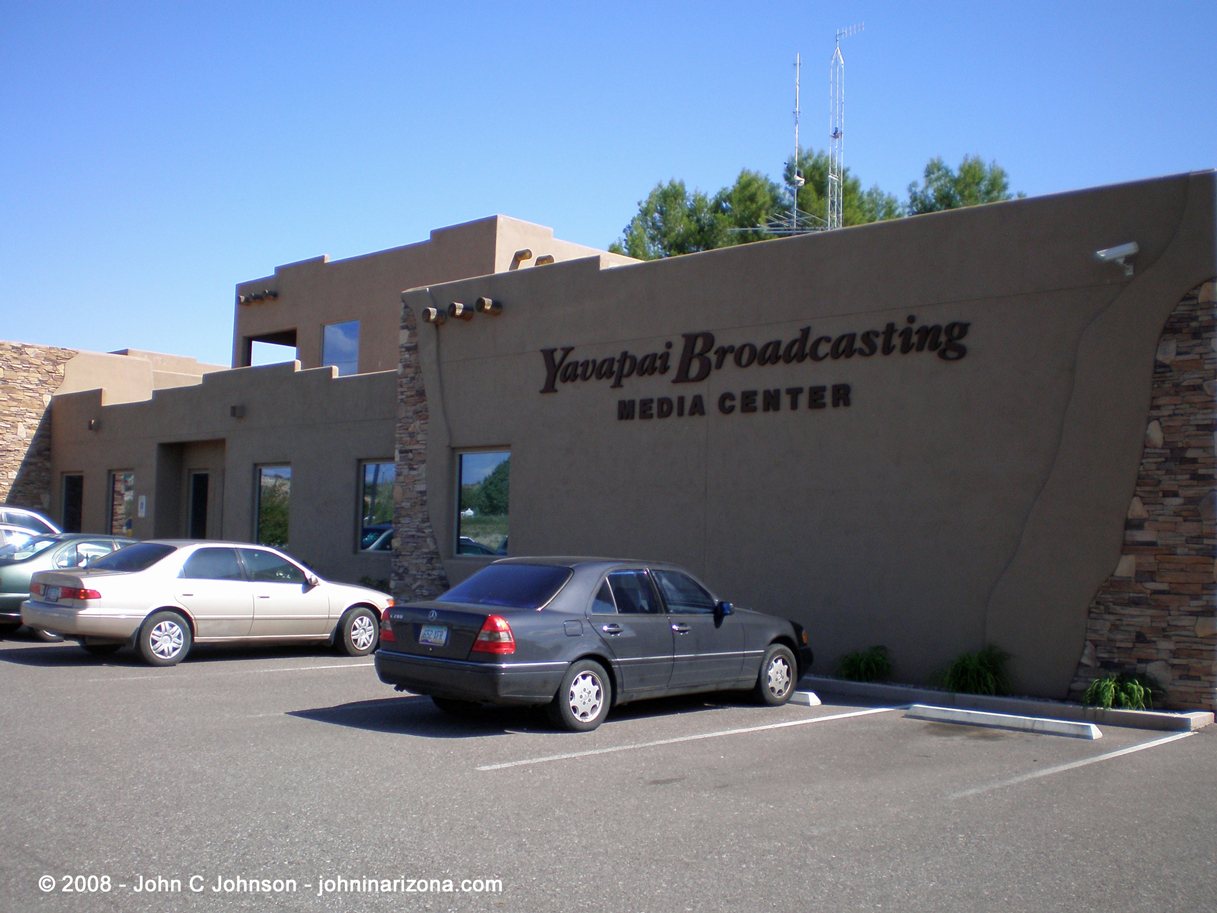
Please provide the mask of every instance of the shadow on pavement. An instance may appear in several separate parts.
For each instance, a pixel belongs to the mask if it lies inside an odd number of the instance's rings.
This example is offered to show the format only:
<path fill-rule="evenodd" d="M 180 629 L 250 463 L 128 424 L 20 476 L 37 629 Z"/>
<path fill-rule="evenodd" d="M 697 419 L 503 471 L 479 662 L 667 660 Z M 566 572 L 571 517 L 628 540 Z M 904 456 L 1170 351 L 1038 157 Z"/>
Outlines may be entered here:
<path fill-rule="evenodd" d="M 319 722 L 371 731 L 430 738 L 473 738 L 507 734 L 511 731 L 520 732 L 553 731 L 549 723 L 542 708 L 516 707 L 489 707 L 472 711 L 467 715 L 456 716 L 446 713 L 435 706 L 428 696 L 410 695 L 291 712 L 287 715 Z"/>

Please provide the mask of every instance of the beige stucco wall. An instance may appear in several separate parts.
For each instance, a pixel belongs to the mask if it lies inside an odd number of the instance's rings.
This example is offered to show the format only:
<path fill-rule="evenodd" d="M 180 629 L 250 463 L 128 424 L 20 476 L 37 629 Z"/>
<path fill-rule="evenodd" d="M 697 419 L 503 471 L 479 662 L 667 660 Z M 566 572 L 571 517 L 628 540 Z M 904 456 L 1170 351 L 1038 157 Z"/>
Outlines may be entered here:
<path fill-rule="evenodd" d="M 330 368 L 303 371 L 291 364 L 210 373 L 196 386 L 158 391 L 148 401 L 105 406 L 99 389 L 55 397 L 52 418 L 54 478 L 70 472 L 84 473 L 83 529 L 103 531 L 108 521 L 109 472 L 130 470 L 135 473 L 135 495 L 145 497 L 146 517 L 134 519 L 132 534 L 137 538 L 187 536 L 187 476 L 192 469 L 211 471 L 208 537 L 251 542 L 254 538 L 255 466 L 288 463 L 292 468 L 289 550 L 327 577 L 354 582 L 365 576 L 378 580 L 389 578 L 390 555 L 355 552 L 359 461 L 393 459 L 394 371 L 338 378 Z M 60 493 L 55 491 L 51 510 L 58 515 Z M 244 412 L 239 418 L 231 414 L 234 405 Z M 96 419 L 96 430 L 89 430 L 89 420 Z"/>
<path fill-rule="evenodd" d="M 1187 291 L 1217 273 L 1214 233 L 1214 174 L 1208 172 L 962 210 L 606 270 L 594 259 L 409 291 L 402 299 L 411 310 L 487 296 L 503 301 L 503 316 L 418 326 L 417 344 L 429 415 L 426 466 L 427 506 L 447 575 L 459 580 L 477 560 L 452 558 L 456 452 L 464 448 L 511 448 L 511 553 L 572 553 L 647 557 L 688 565 L 728 599 L 800 620 L 812 631 L 820 671 L 846 650 L 882 642 L 891 648 L 899 678 L 920 681 L 960 651 L 993 642 L 1012 653 L 1016 689 L 1064 698 L 1081 654 L 1088 602 L 1114 569 L 1141 453 L 1155 349 L 1167 316 Z M 805 326 L 811 339 L 904 328 L 912 316 L 917 326 L 966 324 L 966 356 L 948 361 L 929 351 L 736 368 L 730 360 L 698 383 L 673 384 L 685 334 L 713 333 L 716 345 L 796 341 Z M 667 375 L 560 383 L 548 394 L 543 349 L 580 361 L 671 351 Z M 618 420 L 618 401 L 703 396 L 705 416 Z M 1095 259 L 1095 250 L 1136 240 L 1135 276 Z M 743 413 L 739 408 L 748 390 L 780 390 L 780 410 Z M 807 410 L 811 387 L 826 387 L 827 408 Z M 832 386 L 849 385 L 849 405 L 831 406 Z M 735 411 L 724 415 L 716 406 L 722 393 L 734 394 Z M 801 388 L 801 409 L 790 410 L 787 388 Z"/>
<path fill-rule="evenodd" d="M 358 368 L 361 373 L 396 369 L 400 292 L 406 288 L 496 272 L 533 269 L 538 259 L 548 254 L 558 262 L 602 253 L 595 249 L 555 239 L 551 228 L 499 215 L 432 231 L 427 241 L 333 262 L 324 256 L 277 267 L 273 275 L 237 285 L 238 300 L 270 290 L 277 296 L 235 305 L 233 366 L 248 365 L 247 339 L 294 330 L 297 358 L 306 369 L 322 365 L 322 334 L 324 325 L 360 320 Z M 604 254 L 614 265 L 634 262 L 631 258 Z M 514 255 L 525 248 L 534 255 L 528 260 L 517 260 Z"/>

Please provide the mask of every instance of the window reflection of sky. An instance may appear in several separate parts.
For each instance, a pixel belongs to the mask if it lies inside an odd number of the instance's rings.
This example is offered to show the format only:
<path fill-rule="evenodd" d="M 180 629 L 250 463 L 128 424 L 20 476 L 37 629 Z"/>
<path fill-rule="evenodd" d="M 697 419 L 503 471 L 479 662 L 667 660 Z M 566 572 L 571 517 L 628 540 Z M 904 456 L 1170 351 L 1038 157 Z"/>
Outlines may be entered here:
<path fill-rule="evenodd" d="M 496 467 L 510 458 L 510 452 L 493 452 L 489 453 L 466 453 L 461 455 L 461 485 L 469 485 L 476 484 L 484 480 Z"/>
<path fill-rule="evenodd" d="M 324 326 L 323 334 L 323 365 L 333 365 L 338 367 L 340 376 L 350 375 L 358 372 L 358 352 L 359 320 Z"/>

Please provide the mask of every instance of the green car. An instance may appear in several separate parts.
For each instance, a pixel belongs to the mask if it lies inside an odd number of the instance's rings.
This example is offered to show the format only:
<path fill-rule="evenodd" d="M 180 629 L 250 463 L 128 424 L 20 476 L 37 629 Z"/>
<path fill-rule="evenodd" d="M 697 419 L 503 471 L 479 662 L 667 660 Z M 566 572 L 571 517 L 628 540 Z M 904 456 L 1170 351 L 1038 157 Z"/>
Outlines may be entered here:
<path fill-rule="evenodd" d="M 38 536 L 0 553 L 0 639 L 11 636 L 22 624 L 20 606 L 30 596 L 29 587 L 33 573 L 37 571 L 84 567 L 93 560 L 132 544 L 135 540 L 118 537 L 74 533 Z"/>

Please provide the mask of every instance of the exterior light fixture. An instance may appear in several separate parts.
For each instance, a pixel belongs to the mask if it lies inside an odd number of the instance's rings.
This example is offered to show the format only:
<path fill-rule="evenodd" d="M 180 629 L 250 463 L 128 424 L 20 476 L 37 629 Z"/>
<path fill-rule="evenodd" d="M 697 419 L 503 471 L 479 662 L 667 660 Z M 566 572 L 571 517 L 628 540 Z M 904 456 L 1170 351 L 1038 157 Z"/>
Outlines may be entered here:
<path fill-rule="evenodd" d="M 552 255 L 542 255 L 536 259 L 535 266 L 540 266 L 553 264 L 556 258 Z"/>
<path fill-rule="evenodd" d="M 452 302 L 448 308 L 448 316 L 464 321 L 468 321 L 472 319 L 474 315 L 474 310 L 471 306 L 458 302 Z"/>
<path fill-rule="evenodd" d="M 88 431 L 95 431 L 99 430 L 100 426 L 100 420 L 96 418 L 88 419 L 87 426 Z"/>
<path fill-rule="evenodd" d="M 1125 276 L 1130 277 L 1134 274 L 1134 266 L 1127 261 L 1138 253 L 1139 247 L 1135 241 L 1096 251 L 1094 256 L 1101 261 L 1115 263 L 1122 267 Z"/>
<path fill-rule="evenodd" d="M 490 316 L 499 316 L 502 311 L 502 303 L 491 299 L 487 297 L 481 297 L 476 300 L 475 307 L 477 312 L 483 314 Z"/>
<path fill-rule="evenodd" d="M 230 416 L 239 419 L 245 416 L 245 404 L 235 404 L 230 407 Z"/>
<path fill-rule="evenodd" d="M 447 318 L 447 314 L 438 308 L 434 307 L 427 307 L 422 310 L 422 318 L 423 322 L 433 324 L 437 326 L 443 324 Z"/>

